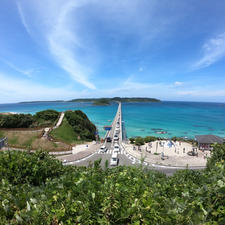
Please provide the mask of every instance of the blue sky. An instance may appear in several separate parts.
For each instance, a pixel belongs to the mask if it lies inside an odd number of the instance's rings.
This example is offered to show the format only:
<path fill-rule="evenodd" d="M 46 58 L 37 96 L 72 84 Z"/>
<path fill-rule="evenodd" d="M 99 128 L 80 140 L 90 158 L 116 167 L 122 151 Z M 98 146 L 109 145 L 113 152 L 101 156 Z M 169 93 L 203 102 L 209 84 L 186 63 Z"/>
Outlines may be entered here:
<path fill-rule="evenodd" d="M 165 100 L 203 101 L 225 102 L 225 0 L 191 0 L 187 1 L 177 0 L 103 0 L 47 0 L 43 1 L 31 0 L 1 0 L 0 5 L 0 103 L 24 101 L 29 100 L 52 100 L 61 99 L 65 100 L 74 98 L 126 96 L 135 97 L 153 97 Z"/>

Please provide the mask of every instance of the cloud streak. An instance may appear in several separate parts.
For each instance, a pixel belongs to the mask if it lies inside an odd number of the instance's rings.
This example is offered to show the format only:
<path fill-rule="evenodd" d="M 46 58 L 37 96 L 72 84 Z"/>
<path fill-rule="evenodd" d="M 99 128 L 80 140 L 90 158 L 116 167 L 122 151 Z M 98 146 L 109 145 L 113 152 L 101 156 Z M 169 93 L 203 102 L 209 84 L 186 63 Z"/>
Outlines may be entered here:
<path fill-rule="evenodd" d="M 2 61 L 14 70 L 28 77 L 29 78 L 31 78 L 33 73 L 36 71 L 33 69 L 22 69 L 18 67 L 12 63 L 6 60 L 2 60 Z"/>
<path fill-rule="evenodd" d="M 15 3 L 17 4 L 18 12 L 20 16 L 21 20 L 22 23 L 27 33 L 31 36 L 32 36 L 32 33 L 26 21 L 25 16 L 23 12 L 22 8 L 19 2 Z"/>
<path fill-rule="evenodd" d="M 71 1 L 69 2 L 64 4 L 63 8 L 62 8 L 58 17 L 58 19 L 53 29 L 48 36 L 49 46 L 49 48 L 52 54 L 55 58 L 59 65 L 66 71 L 70 74 L 71 78 L 72 78 L 78 82 L 91 89 L 96 89 L 95 85 L 89 81 L 83 67 L 79 64 L 76 58 L 71 49 L 71 45 L 76 50 L 79 46 L 79 45 L 74 34 L 70 31 L 70 29 L 68 25 L 68 20 L 70 16 L 71 11 L 79 5 L 76 1 Z"/>
<path fill-rule="evenodd" d="M 196 62 L 192 65 L 192 69 L 196 70 L 199 69 L 207 67 L 215 63 L 221 59 L 225 56 L 225 33 L 223 33 L 214 38 L 209 39 L 206 43 L 202 46 L 203 54 L 202 58 Z"/>
<path fill-rule="evenodd" d="M 42 5 L 36 4 L 31 5 L 33 10 L 37 6 L 36 15 L 30 15 L 31 17 L 33 16 L 39 19 L 40 23 L 38 28 L 40 32 L 46 39 L 48 48 L 51 54 L 54 58 L 58 65 L 69 74 L 72 79 L 81 84 L 91 89 L 96 89 L 95 85 L 89 81 L 90 71 L 87 67 L 89 66 L 84 67 L 80 64 L 76 53 L 82 47 L 79 43 L 75 32 L 73 32 L 71 27 L 70 21 L 74 21 L 70 14 L 74 14 L 74 10 L 81 5 L 80 1 L 57 1 L 53 3 L 53 1 L 48 1 L 48 6 L 44 8 Z M 27 32 L 31 35 L 30 27 L 27 22 L 21 5 L 17 4 L 19 14 L 22 22 Z M 57 8 L 57 13 L 53 12 Z M 85 0 L 84 2 L 81 4 L 85 4 Z M 58 4 L 60 7 L 56 7 Z M 55 13 L 55 16 L 52 15 Z"/>

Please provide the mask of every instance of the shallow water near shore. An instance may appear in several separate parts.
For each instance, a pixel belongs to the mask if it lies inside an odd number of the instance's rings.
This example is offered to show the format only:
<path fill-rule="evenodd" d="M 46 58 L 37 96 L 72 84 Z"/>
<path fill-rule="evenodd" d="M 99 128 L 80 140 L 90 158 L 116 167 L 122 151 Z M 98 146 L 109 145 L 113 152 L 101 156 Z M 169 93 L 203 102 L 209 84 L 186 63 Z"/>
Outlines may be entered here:
<path fill-rule="evenodd" d="M 175 136 L 182 137 L 194 138 L 195 135 L 206 134 L 212 134 L 225 137 L 225 104 L 221 103 L 207 103 L 185 102 L 172 102 L 164 101 L 157 103 L 122 103 L 123 120 L 125 123 L 126 132 L 128 137 L 137 136 L 148 136 L 171 137 Z M 118 105 L 115 103 L 109 106 L 94 106 L 90 103 L 64 102 L 41 102 L 39 103 L 26 103 L 4 104 L 0 104 L 0 112 L 6 112 L 29 113 L 33 114 L 36 112 L 47 109 L 54 109 L 58 111 L 73 110 L 79 109 L 86 113 L 91 121 L 98 127 L 99 133 L 103 138 L 105 132 L 103 128 L 106 125 L 110 125 L 115 115 Z"/>

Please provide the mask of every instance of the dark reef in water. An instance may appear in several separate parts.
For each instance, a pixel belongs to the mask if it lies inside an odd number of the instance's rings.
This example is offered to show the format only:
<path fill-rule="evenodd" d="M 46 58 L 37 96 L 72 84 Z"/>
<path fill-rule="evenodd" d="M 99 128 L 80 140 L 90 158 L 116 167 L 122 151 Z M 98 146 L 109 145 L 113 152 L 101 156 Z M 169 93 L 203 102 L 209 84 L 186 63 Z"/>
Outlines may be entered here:
<path fill-rule="evenodd" d="M 157 131 L 162 131 L 164 129 L 160 128 L 153 128 L 150 130 Z"/>

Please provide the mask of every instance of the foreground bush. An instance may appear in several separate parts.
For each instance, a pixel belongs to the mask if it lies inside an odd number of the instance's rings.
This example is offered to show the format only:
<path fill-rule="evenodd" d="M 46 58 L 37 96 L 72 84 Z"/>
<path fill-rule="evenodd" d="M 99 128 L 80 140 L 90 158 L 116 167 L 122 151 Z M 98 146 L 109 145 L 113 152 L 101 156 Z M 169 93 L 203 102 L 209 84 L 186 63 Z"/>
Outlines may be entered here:
<path fill-rule="evenodd" d="M 153 225 L 160 224 L 170 225 L 193 224 L 202 224 L 206 225 L 217 224 L 225 224 L 225 208 L 224 204 L 225 194 L 225 172 L 224 157 L 219 157 L 214 166 L 205 171 L 194 171 L 188 170 L 180 171 L 168 178 L 163 174 L 147 170 L 141 167 L 119 167 L 112 169 L 101 169 L 98 162 L 94 163 L 94 166 L 89 168 L 63 167 L 59 163 L 48 156 L 40 157 L 42 153 L 33 154 L 17 152 L 12 152 L 10 160 L 5 152 L 0 154 L 0 168 L 5 170 L 0 176 L 1 180 L 0 187 L 0 224 L 24 224 L 28 225 L 45 224 L 55 225 L 64 224 L 141 224 L 149 224 Z M 41 170 L 41 172 L 35 175 L 41 179 L 37 182 L 38 178 L 32 178 L 34 172 L 24 172 L 28 166 L 31 171 Z M 15 170 L 15 177 L 21 172 L 20 178 L 21 182 L 15 181 L 11 175 Z M 11 162 L 10 166 L 6 168 L 7 162 Z M 26 167 L 21 167 L 25 161 Z M 45 176 L 41 177 L 43 171 Z M 221 148 L 220 145 L 215 148 Z"/>
<path fill-rule="evenodd" d="M 56 160 L 49 156 L 47 152 L 42 151 L 38 151 L 30 154 L 26 152 L 6 151 L 4 152 L 0 152 L 0 179 L 4 179 L 8 181 L 12 184 L 15 185 L 19 184 L 28 183 L 32 185 L 40 185 L 45 182 L 48 178 L 52 178 L 57 177 L 62 173 L 63 169 L 61 162 Z"/>

